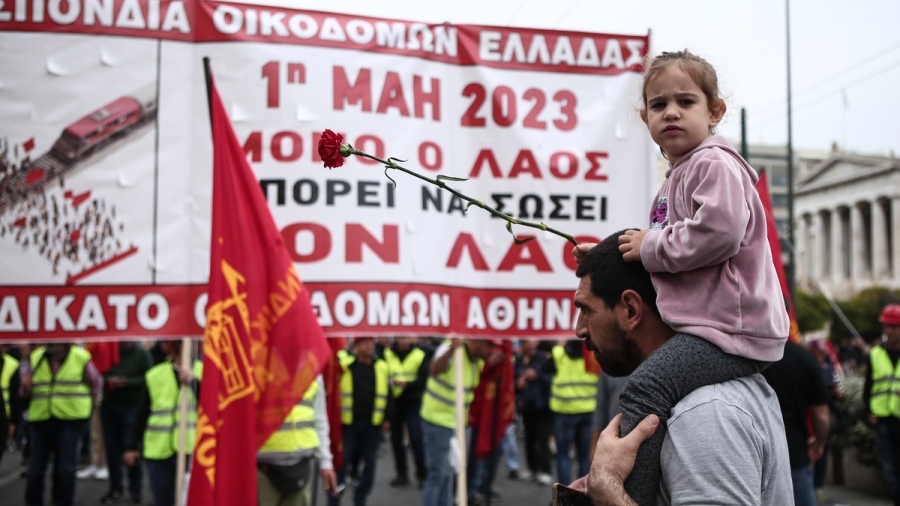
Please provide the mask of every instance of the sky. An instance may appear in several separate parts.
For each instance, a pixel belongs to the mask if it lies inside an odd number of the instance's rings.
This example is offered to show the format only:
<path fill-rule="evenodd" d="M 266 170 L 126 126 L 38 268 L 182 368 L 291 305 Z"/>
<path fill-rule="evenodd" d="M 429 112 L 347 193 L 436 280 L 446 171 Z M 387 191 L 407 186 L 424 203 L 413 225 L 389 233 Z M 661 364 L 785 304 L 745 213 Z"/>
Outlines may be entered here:
<path fill-rule="evenodd" d="M 786 5 L 789 1 L 793 143 L 796 150 L 830 150 L 835 142 L 842 151 L 880 155 L 900 154 L 900 102 L 895 95 L 900 78 L 900 33 L 895 29 L 900 16 L 900 0 L 780 0 L 669 0 L 333 0 L 329 2 L 306 0 L 239 0 L 245 3 L 258 3 L 293 8 L 435 23 L 476 24 L 638 35 L 651 34 L 651 54 L 687 48 L 708 60 L 718 70 L 720 85 L 730 111 L 718 131 L 736 141 L 741 138 L 741 107 L 747 110 L 747 139 L 752 144 L 785 145 L 787 141 L 787 68 Z"/>

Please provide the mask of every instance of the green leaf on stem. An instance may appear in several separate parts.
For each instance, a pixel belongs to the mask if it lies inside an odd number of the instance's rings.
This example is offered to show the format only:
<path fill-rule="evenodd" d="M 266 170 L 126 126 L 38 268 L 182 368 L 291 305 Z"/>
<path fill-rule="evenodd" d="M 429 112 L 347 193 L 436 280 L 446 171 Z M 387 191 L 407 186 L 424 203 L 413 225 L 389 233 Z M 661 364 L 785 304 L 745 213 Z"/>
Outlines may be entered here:
<path fill-rule="evenodd" d="M 512 236 L 513 234 L 514 242 L 519 245 L 524 244 L 534 239 L 534 237 L 530 237 L 526 239 L 519 239 L 515 234 L 512 229 L 512 222 L 507 221 L 506 228 Z"/>
<path fill-rule="evenodd" d="M 386 166 L 384 172 L 385 176 L 393 183 L 393 188 L 395 189 L 397 188 L 397 184 L 388 174 L 388 170 L 392 167 Z"/>
<path fill-rule="evenodd" d="M 450 176 L 439 175 L 435 178 L 438 180 L 462 181 L 466 181 L 469 179 L 467 178 L 462 178 Z"/>
<path fill-rule="evenodd" d="M 404 163 L 408 160 L 406 159 L 400 159 L 395 157 L 391 157 L 387 159 L 388 164 L 386 166 L 389 168 L 396 168 L 398 167 L 396 162 Z"/>

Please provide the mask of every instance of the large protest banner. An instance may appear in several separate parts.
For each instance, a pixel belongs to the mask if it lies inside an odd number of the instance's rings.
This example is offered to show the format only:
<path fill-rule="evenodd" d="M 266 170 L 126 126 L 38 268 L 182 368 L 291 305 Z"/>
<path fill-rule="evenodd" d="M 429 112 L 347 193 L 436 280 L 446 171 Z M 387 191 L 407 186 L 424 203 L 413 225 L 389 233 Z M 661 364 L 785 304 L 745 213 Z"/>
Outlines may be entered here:
<path fill-rule="evenodd" d="M 0 201 L 0 339 L 66 339 L 202 335 L 209 258 L 211 143 L 201 58 L 210 56 L 223 101 L 327 335 L 457 334 L 475 336 L 571 336 L 576 313 L 570 301 L 576 283 L 570 243 L 555 235 L 514 226 L 517 237 L 537 236 L 518 246 L 500 220 L 423 181 L 390 170 L 395 189 L 379 164 L 355 156 L 339 169 L 324 169 L 315 148 L 324 129 L 339 131 L 354 147 L 378 156 L 406 159 L 403 165 L 431 177 L 443 175 L 469 179 L 450 186 L 506 213 L 594 241 L 615 230 L 646 224 L 653 184 L 652 143 L 638 116 L 641 63 L 649 45 L 649 37 L 467 25 L 431 24 L 231 3 L 160 0 L 38 0 L 0 5 Z"/>

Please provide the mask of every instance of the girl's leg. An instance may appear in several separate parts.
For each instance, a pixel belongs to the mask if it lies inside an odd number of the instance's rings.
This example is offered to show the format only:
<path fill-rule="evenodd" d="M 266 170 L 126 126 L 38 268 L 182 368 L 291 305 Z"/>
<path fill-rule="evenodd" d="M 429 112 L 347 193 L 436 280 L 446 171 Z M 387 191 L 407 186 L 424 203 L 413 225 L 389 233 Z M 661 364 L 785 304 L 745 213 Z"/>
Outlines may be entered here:
<path fill-rule="evenodd" d="M 682 399 L 697 388 L 755 374 L 764 369 L 768 364 L 725 353 L 715 345 L 701 338 L 685 334 L 677 334 L 647 358 L 632 374 L 620 398 L 622 412 L 621 435 L 629 434 L 645 416 L 651 413 L 658 414 L 660 423 L 654 435 L 640 446 L 632 473 L 625 482 L 625 488 L 633 500 L 642 506 L 654 505 L 661 475 L 660 464 L 660 452 L 666 433 L 666 423 L 672 408 Z"/>

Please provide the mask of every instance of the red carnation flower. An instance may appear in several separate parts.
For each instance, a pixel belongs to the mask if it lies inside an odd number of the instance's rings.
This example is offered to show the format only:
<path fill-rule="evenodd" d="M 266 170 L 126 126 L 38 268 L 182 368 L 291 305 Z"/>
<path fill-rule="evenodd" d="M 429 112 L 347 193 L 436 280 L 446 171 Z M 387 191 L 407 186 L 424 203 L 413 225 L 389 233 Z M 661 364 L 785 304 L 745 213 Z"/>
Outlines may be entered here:
<path fill-rule="evenodd" d="M 341 152 L 343 136 L 334 132 L 327 128 L 321 135 L 318 146 L 318 153 L 326 168 L 336 168 L 342 166 L 344 162 L 344 157 Z"/>

